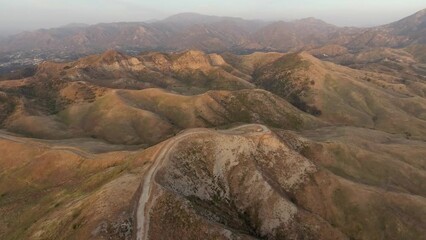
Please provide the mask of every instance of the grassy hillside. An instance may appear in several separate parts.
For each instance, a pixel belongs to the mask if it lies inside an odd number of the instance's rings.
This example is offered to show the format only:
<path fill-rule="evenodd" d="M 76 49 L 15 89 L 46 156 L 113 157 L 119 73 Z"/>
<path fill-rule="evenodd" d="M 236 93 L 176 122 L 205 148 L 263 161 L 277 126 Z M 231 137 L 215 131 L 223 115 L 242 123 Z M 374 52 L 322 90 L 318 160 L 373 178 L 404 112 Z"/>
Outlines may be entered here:
<path fill-rule="evenodd" d="M 259 85 L 281 96 L 301 109 L 333 124 L 341 124 L 378 129 L 391 133 L 403 133 L 418 138 L 424 139 L 426 123 L 426 119 L 423 113 L 426 111 L 426 101 L 421 91 L 423 83 L 419 82 L 405 82 L 399 78 L 390 75 L 357 70 L 326 62 L 321 61 L 305 53 L 287 55 L 259 69 L 255 73 L 254 81 Z"/>
<path fill-rule="evenodd" d="M 0 211 L 1 215 L 0 238 L 5 239 L 76 239 L 89 237 L 95 239 L 126 239 L 136 232 L 135 203 L 140 197 L 140 185 L 151 165 L 158 161 L 161 151 L 167 151 L 166 159 L 154 179 L 156 201 L 152 201 L 149 228 L 149 235 L 153 238 L 167 238 L 171 236 L 198 236 L 208 228 L 213 239 L 226 239 L 228 233 L 246 239 L 268 238 L 277 240 L 287 236 L 321 239 L 386 239 L 394 237 L 400 239 L 420 239 L 424 234 L 424 215 L 426 210 L 423 166 L 424 142 L 405 140 L 404 136 L 391 135 L 376 131 L 346 127 L 339 128 L 327 127 L 300 133 L 275 129 L 273 133 L 258 125 L 249 125 L 225 131 L 202 129 L 186 131 L 174 138 L 148 149 L 129 151 L 115 151 L 115 145 L 105 145 L 103 149 L 110 153 L 98 153 L 94 143 L 84 151 L 80 149 L 84 141 L 80 140 L 72 142 L 40 141 L 1 133 L 0 148 L 4 154 L 0 161 Z"/>

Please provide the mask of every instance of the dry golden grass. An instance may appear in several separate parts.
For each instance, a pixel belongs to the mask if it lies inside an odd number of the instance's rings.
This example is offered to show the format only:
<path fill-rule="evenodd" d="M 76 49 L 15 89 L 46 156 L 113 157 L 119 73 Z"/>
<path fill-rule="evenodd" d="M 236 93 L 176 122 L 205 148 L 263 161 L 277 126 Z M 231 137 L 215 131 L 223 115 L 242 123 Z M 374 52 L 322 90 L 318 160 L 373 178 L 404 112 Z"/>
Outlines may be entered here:
<path fill-rule="evenodd" d="M 146 178 L 149 167 L 165 161 L 150 180 L 157 199 L 153 201 L 149 235 L 163 240 L 170 237 L 195 238 L 209 232 L 212 239 L 225 239 L 231 235 L 247 239 L 265 237 L 271 239 L 296 238 L 325 239 L 420 239 L 424 234 L 426 207 L 425 142 L 426 130 L 426 88 L 421 81 L 402 82 L 400 76 L 349 68 L 320 60 L 305 52 L 295 54 L 257 53 L 243 56 L 210 54 L 194 51 L 169 54 L 151 53 L 130 57 L 113 51 L 69 63 L 43 63 L 35 77 L 11 81 L 0 81 L 0 109 L 6 109 L 0 117 L 4 128 L 33 138 L 17 137 L 0 131 L 0 239 L 122 239 L 135 233 L 134 205 L 141 195 L 141 184 Z M 300 99 L 321 111 L 315 116 L 305 113 L 279 96 L 285 97 L 279 89 L 269 89 L 275 93 L 255 88 L 252 84 L 278 80 L 293 81 L 292 87 L 301 87 L 307 78 L 309 85 Z M 223 130 L 242 123 L 259 123 L 275 129 L 270 133 L 266 127 L 250 125 L 229 131 Z M 378 54 L 378 50 L 359 54 L 359 60 L 371 59 Z M 333 53 L 343 50 L 333 46 L 321 50 Z M 387 55 L 399 55 L 399 51 L 382 52 Z M 181 133 L 185 128 L 211 128 L 190 130 Z"/>

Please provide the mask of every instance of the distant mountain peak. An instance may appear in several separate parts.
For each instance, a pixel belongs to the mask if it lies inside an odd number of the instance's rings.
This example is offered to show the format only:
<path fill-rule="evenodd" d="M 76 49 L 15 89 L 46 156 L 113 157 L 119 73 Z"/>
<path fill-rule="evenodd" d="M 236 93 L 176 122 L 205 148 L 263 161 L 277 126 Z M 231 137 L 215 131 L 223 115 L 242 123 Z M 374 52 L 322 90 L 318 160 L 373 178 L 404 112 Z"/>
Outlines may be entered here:
<path fill-rule="evenodd" d="M 168 17 L 163 21 L 186 21 L 196 19 L 215 19 L 219 17 L 207 15 L 203 15 L 198 13 L 187 12 L 185 13 L 179 13 Z"/>
<path fill-rule="evenodd" d="M 419 11 L 413 14 L 398 21 L 397 22 L 391 23 L 391 25 L 393 24 L 404 23 L 402 24 L 413 23 L 418 23 L 426 21 L 426 8 L 424 9 Z"/>
<path fill-rule="evenodd" d="M 240 18 L 230 17 L 224 17 L 209 15 L 205 15 L 197 13 L 188 12 L 186 13 L 181 13 L 174 15 L 171 16 L 163 20 L 165 22 L 171 22 L 175 23 L 188 25 L 195 24 L 209 24 L 222 21 L 225 20 L 244 20 Z"/>
<path fill-rule="evenodd" d="M 122 53 L 118 52 L 119 51 L 112 49 L 110 49 L 98 55 L 94 55 L 84 58 L 79 61 L 85 65 L 100 64 L 111 64 L 122 61 L 122 60 L 126 60 L 128 57 Z"/>
<path fill-rule="evenodd" d="M 426 8 L 424 9 L 423 9 L 414 14 L 415 15 L 419 16 L 423 16 L 426 15 Z"/>
<path fill-rule="evenodd" d="M 189 12 L 177 14 L 160 21 L 152 23 L 140 22 L 104 23 L 79 28 L 80 24 L 72 24 L 67 27 L 40 30 L 18 34 L 1 40 L 0 49 L 1 53 L 24 51 L 31 54 L 35 51 L 41 51 L 58 52 L 58 55 L 67 57 L 71 54 L 83 54 L 92 53 L 111 48 L 118 48 L 124 51 L 135 49 L 151 50 L 162 49 L 173 51 L 195 48 L 208 52 L 237 51 L 296 51 L 308 47 L 317 47 L 329 44 L 337 44 L 349 49 L 361 49 L 374 46 L 389 47 L 404 47 L 414 43 L 421 44 L 426 43 L 426 8 L 404 19 L 387 25 L 370 28 L 342 28 L 312 17 L 288 22 L 279 21 L 273 22 L 263 22 L 255 20 L 244 20 L 240 18 L 212 16 Z"/>
<path fill-rule="evenodd" d="M 124 55 L 118 51 L 114 49 L 109 49 L 105 51 L 105 52 L 101 55 L 105 57 L 112 56 Z"/>
<path fill-rule="evenodd" d="M 303 18 L 295 21 L 310 22 L 325 22 L 321 20 L 314 17 L 305 17 L 307 18 Z"/>
<path fill-rule="evenodd" d="M 81 23 L 71 23 L 61 26 L 61 28 L 82 28 L 90 26 L 89 24 Z"/>
<path fill-rule="evenodd" d="M 333 26 L 335 25 L 326 22 L 320 19 L 319 19 L 312 17 L 306 17 L 308 18 L 304 18 L 297 20 L 296 20 L 292 22 L 307 24 L 324 25 L 328 25 Z"/>
<path fill-rule="evenodd" d="M 385 28 L 389 26 L 393 33 L 405 35 L 415 39 L 417 43 L 426 43 L 426 9 L 417 12 L 396 22 L 384 26 Z"/>
<path fill-rule="evenodd" d="M 214 16 L 199 14 L 200 13 L 190 12 L 185 12 L 181 13 L 175 14 L 166 18 L 165 20 L 170 19 L 168 20 L 177 19 L 187 18 L 196 17 L 212 17 Z"/>

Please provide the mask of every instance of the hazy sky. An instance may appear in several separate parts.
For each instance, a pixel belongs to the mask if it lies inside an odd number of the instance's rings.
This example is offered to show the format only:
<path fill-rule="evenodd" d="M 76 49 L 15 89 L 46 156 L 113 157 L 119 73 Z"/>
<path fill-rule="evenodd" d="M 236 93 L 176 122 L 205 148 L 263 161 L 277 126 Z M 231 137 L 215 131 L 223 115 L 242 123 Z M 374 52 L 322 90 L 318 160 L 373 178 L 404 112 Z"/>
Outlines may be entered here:
<path fill-rule="evenodd" d="M 194 12 L 213 15 L 243 17 L 249 19 L 266 19 L 270 20 L 281 19 L 297 19 L 307 17 L 315 17 L 340 26 L 370 26 L 382 24 L 394 21 L 411 14 L 426 7 L 425 0 L 287 0 L 224 0 L 220 1 L 204 0 L 89 0 L 0 0 L 0 33 L 41 28 L 55 27 L 71 23 L 91 23 L 125 21 L 143 21 L 153 19 L 161 19 L 174 14 L 184 12 Z"/>

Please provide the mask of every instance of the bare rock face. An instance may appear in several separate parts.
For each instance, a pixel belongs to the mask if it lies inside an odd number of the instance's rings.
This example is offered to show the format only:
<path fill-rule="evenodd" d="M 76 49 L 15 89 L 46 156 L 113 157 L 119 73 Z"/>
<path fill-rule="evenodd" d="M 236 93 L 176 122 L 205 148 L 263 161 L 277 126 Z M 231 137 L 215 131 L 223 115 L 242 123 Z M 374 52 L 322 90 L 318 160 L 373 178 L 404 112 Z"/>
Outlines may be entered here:
<path fill-rule="evenodd" d="M 198 236 L 211 227 L 218 228 L 214 234 L 221 235 L 223 239 L 243 238 L 247 235 L 257 238 L 281 239 L 286 236 L 291 235 L 302 237 L 310 234 L 317 235 L 314 231 L 302 232 L 297 219 L 306 213 L 299 212 L 297 205 L 291 201 L 290 194 L 300 187 L 310 175 L 318 171 L 314 164 L 282 144 L 266 127 L 249 125 L 236 130 L 219 133 L 205 131 L 192 133 L 197 136 L 174 143 L 173 148 L 169 149 L 164 158 L 156 161 L 164 161 L 158 167 L 153 175 L 152 198 L 156 202 L 148 202 L 150 216 L 145 219 L 148 233 L 150 239 L 166 239 L 169 234 L 174 233 L 176 237 Z M 178 209 L 167 207 L 171 200 L 177 205 Z M 330 226 L 325 227 L 336 235 L 341 234 Z M 179 224 L 183 224 L 188 232 L 180 232 Z M 181 219 L 177 223 L 171 219 Z M 159 217 L 166 218 L 160 221 Z M 161 222 L 165 223 L 164 227 Z"/>
<path fill-rule="evenodd" d="M 311 130 L 302 134 L 283 130 L 271 132 L 266 126 L 250 124 L 226 130 L 193 129 L 182 132 L 176 136 L 151 148 L 134 151 L 122 151 L 117 146 L 86 139 L 77 139 L 65 141 L 43 141 L 15 136 L 0 131 L 1 168 L 5 177 L 0 183 L 2 220 L 7 224 L 0 225 L 1 239 L 132 239 L 208 239 L 421 239 L 426 233 L 424 227 L 426 210 L 423 167 L 424 142 L 408 140 L 371 130 L 348 128 L 328 128 Z M 394 151 L 410 152 L 404 159 L 396 160 Z M 357 149 L 363 154 L 352 154 L 351 148 Z M 30 228 L 20 229 L 24 225 Z"/>
<path fill-rule="evenodd" d="M 223 57 L 218 54 L 209 54 L 210 61 L 213 66 L 217 66 L 228 65 L 224 59 L 223 58 Z"/>
<path fill-rule="evenodd" d="M 175 60 L 171 68 L 175 71 L 178 71 L 184 68 L 187 69 L 193 69 L 208 68 L 211 66 L 206 55 L 202 52 L 193 50 L 191 50 L 178 55 L 176 61 Z"/>
<path fill-rule="evenodd" d="M 216 131 L 196 129 L 185 132 L 175 138 L 169 140 L 157 154 L 156 162 L 145 175 L 142 192 L 137 211 L 137 229 L 136 234 L 138 239 L 172 239 L 176 238 L 195 239 L 200 236 L 206 236 L 206 239 L 349 239 L 349 236 L 357 236 L 349 222 L 341 223 L 336 221 L 342 213 L 348 210 L 345 202 L 351 199 L 358 207 L 359 214 L 367 214 L 372 210 L 379 219 L 382 213 L 380 209 L 370 210 L 369 206 L 375 206 L 381 201 L 385 201 L 392 206 L 409 204 L 423 209 L 425 205 L 407 196 L 379 193 L 372 193 L 369 188 L 343 179 L 324 170 L 289 147 L 267 128 L 261 125 L 246 125 L 225 131 Z M 374 229 L 377 220 L 366 221 L 366 228 Z M 396 217 L 389 217 L 384 224 L 392 224 L 400 220 Z M 401 223 L 404 228 L 413 228 L 419 230 L 417 226 L 411 226 Z M 401 237 L 405 236 L 403 231 L 397 234 Z M 364 198 L 356 197 L 357 192 Z"/>

